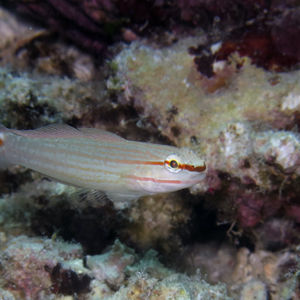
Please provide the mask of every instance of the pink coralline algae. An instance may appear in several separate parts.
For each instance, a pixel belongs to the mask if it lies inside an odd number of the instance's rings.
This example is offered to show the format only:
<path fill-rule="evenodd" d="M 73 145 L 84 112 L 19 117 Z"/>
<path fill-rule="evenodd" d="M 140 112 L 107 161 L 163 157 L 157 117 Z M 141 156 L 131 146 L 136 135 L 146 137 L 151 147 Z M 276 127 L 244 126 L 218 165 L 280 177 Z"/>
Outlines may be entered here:
<path fill-rule="evenodd" d="M 286 212 L 288 216 L 294 219 L 296 223 L 300 224 L 300 205 L 291 205 L 286 208 Z"/>
<path fill-rule="evenodd" d="M 252 227 L 258 224 L 259 222 L 262 218 L 262 213 L 263 203 L 264 205 L 263 199 L 256 197 L 258 196 L 249 195 L 248 197 L 237 199 L 238 209 L 238 217 L 240 222 L 243 227 Z"/>
<path fill-rule="evenodd" d="M 285 204 L 283 199 L 282 199 L 277 195 L 272 196 L 261 193 L 245 192 L 241 192 L 241 196 L 235 200 L 235 204 L 237 208 L 237 219 L 241 227 L 246 228 L 254 227 L 267 219 L 271 216 L 274 216 L 279 213 L 282 208 Z"/>
<path fill-rule="evenodd" d="M 82 249 L 80 245 L 70 244 L 39 238 L 28 238 L 25 236 L 20 236 L 11 240 L 0 256 L 1 266 L 1 277 L 7 284 L 7 288 L 13 291 L 17 291 L 20 295 L 19 299 L 41 299 L 42 295 L 52 292 L 66 294 L 72 294 L 71 287 L 75 283 L 78 285 L 74 288 L 79 292 L 78 288 L 83 280 L 85 286 L 89 286 L 90 279 L 88 277 L 80 278 L 71 270 L 63 270 L 61 263 L 78 259 L 82 257 Z M 85 293 L 88 289 L 86 287 Z"/>

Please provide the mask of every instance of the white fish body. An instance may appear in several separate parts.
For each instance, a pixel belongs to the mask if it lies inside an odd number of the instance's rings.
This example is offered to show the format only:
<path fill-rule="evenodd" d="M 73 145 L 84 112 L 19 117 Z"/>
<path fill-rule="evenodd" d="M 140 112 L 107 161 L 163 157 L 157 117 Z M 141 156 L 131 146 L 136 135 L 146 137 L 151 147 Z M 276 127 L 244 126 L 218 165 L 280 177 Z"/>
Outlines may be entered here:
<path fill-rule="evenodd" d="M 0 168 L 4 168 L 10 165 L 16 164 L 32 169 L 57 180 L 75 186 L 103 191 L 115 204 L 119 202 L 124 203 L 145 195 L 174 191 L 189 187 L 202 181 L 205 175 L 205 163 L 191 149 L 140 142 L 129 141 L 109 132 L 98 129 L 86 128 L 76 129 L 67 125 L 51 125 L 35 130 L 16 130 L 0 127 Z"/>

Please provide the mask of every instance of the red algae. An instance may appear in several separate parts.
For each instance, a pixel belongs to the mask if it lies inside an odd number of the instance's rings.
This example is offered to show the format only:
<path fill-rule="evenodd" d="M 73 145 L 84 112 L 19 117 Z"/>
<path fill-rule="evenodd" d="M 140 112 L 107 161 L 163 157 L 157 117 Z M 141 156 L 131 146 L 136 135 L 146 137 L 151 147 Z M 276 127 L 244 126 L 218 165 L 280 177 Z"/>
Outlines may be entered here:
<path fill-rule="evenodd" d="M 227 60 L 231 54 L 236 52 L 242 57 L 246 56 L 251 58 L 252 63 L 256 65 L 264 68 L 267 70 L 280 72 L 285 71 L 293 67 L 299 62 L 299 58 L 292 55 L 288 55 L 285 51 L 280 51 L 276 46 L 276 42 L 269 29 L 264 29 L 258 32 L 256 29 L 252 28 L 240 37 L 236 38 L 229 39 L 223 43 L 221 48 L 216 54 L 216 60 Z"/>

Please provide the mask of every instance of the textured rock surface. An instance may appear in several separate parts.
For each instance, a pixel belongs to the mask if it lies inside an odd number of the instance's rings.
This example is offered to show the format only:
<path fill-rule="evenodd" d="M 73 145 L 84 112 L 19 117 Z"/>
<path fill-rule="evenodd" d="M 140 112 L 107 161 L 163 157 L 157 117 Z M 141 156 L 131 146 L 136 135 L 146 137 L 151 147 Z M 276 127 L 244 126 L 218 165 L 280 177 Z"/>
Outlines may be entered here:
<path fill-rule="evenodd" d="M 128 248 L 116 241 L 111 250 L 101 255 L 89 256 L 85 265 L 81 247 L 79 245 L 44 239 L 31 238 L 23 236 L 11 239 L 1 246 L 4 250 L 0 257 L 1 273 L 1 283 L 7 290 L 1 289 L 0 294 L 4 299 L 41 299 L 53 299 L 54 295 L 76 295 L 81 299 L 140 299 L 147 296 L 151 299 L 166 299 L 180 297 L 180 299 L 194 299 L 198 297 L 204 297 L 208 299 L 213 296 L 217 299 L 229 299 L 224 285 L 211 285 L 200 278 L 194 278 L 179 274 L 164 267 L 158 260 L 155 252 L 149 252 L 140 260 L 132 249 Z"/>
<path fill-rule="evenodd" d="M 94 195 L 48 180 L 33 172 L 16 166 L 0 173 L 0 299 L 124 299 L 195 299 L 200 298 L 231 299 L 299 299 L 299 227 L 300 221 L 299 182 L 300 162 L 298 129 L 300 104 L 299 73 L 297 64 L 290 60 L 282 62 L 278 53 L 297 59 L 297 48 L 288 41 L 300 31 L 297 26 L 298 12 L 293 1 L 283 4 L 272 2 L 264 15 L 257 14 L 251 22 L 262 25 L 263 40 L 246 20 L 254 16 L 267 3 L 253 4 L 232 0 L 230 5 L 214 1 L 179 1 L 173 6 L 164 7 L 165 1 L 158 1 L 154 11 L 169 12 L 172 17 L 166 27 L 152 23 L 154 15 L 148 15 L 146 24 L 132 18 L 122 33 L 128 44 L 112 44 L 109 56 L 92 57 L 62 40 L 52 31 L 24 22 L 6 11 L 0 12 L 0 65 L 0 123 L 16 128 L 33 128 L 53 122 L 66 122 L 72 125 L 103 128 L 117 133 L 129 139 L 191 147 L 206 157 L 208 171 L 207 180 L 187 191 L 143 198 L 126 210 L 116 211 L 109 201 L 101 201 Z M 265 64 L 260 64 L 262 58 L 271 49 L 258 44 L 271 39 L 277 53 Z M 180 9 L 180 17 L 185 24 L 171 24 L 176 4 Z M 239 38 L 235 31 L 236 27 L 242 31 L 245 25 L 249 34 Z M 75 41 L 91 41 L 95 36 L 90 33 L 79 38 Z M 95 45 L 106 46 L 114 40 L 107 41 L 101 36 Z M 229 43 L 233 45 L 231 54 L 220 56 Z M 203 31 L 197 26 L 204 23 L 212 25 L 212 30 Z M 219 16 L 206 22 L 201 17 L 204 10 L 207 16 Z M 235 7 L 240 12 L 247 8 L 245 15 L 235 18 Z M 124 11 L 136 5 L 137 1 L 131 1 Z M 113 6 L 109 16 L 117 17 Z M 72 18 L 67 29 L 78 21 Z M 265 71 L 274 68 L 285 72 Z M 238 44 L 243 51 L 234 52 Z M 260 56 L 254 50 L 260 45 Z M 91 45 L 84 45 L 86 49 L 93 50 Z M 221 28 L 214 27 L 220 22 Z M 121 37 L 114 36 L 116 42 Z M 69 4 L 73 1 L 60 1 Z"/>

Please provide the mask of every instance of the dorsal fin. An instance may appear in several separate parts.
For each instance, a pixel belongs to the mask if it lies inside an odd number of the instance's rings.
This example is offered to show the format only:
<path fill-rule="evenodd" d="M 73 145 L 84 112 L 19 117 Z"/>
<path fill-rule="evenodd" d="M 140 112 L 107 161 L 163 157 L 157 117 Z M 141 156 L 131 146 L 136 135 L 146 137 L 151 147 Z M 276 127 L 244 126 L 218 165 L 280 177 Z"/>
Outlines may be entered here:
<path fill-rule="evenodd" d="M 68 125 L 62 124 L 52 124 L 50 125 L 33 130 L 15 130 L 11 129 L 10 132 L 21 136 L 35 138 L 68 138 L 85 137 L 99 140 L 104 141 L 102 140 L 111 141 L 127 141 L 119 136 L 115 134 L 101 129 L 91 128 L 81 128 L 77 129 Z"/>
<path fill-rule="evenodd" d="M 98 139 L 102 141 L 104 140 L 109 141 L 126 141 L 123 138 L 115 134 L 101 129 L 95 128 L 79 128 L 79 131 L 91 138 Z"/>
<path fill-rule="evenodd" d="M 53 124 L 33 130 L 15 130 L 11 129 L 10 132 L 11 132 L 18 135 L 26 137 L 39 138 L 61 138 L 59 137 L 66 138 L 79 137 L 83 137 L 83 135 L 80 131 L 75 128 L 68 125 L 62 124 Z"/>

